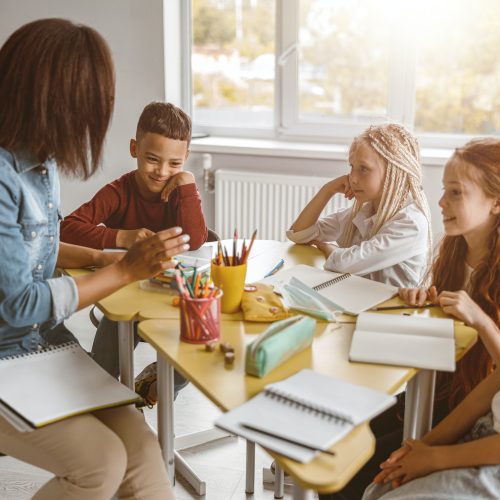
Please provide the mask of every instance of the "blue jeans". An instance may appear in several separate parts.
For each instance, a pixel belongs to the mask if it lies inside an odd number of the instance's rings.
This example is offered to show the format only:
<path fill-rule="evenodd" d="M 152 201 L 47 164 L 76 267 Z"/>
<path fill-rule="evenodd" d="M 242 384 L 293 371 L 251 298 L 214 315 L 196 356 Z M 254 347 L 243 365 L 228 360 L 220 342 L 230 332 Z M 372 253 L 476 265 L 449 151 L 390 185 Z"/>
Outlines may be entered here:
<path fill-rule="evenodd" d="M 119 371 L 118 340 L 118 323 L 107 318 L 103 317 L 100 321 L 96 333 L 92 348 L 92 355 L 94 360 L 103 368 L 114 377 L 118 379 Z M 177 397 L 177 393 L 187 385 L 188 381 L 180 374 L 174 370 L 174 398 Z M 137 331 L 137 321 L 134 325 L 134 349 L 140 341 Z"/>
<path fill-rule="evenodd" d="M 69 342 L 74 342 L 80 344 L 76 337 L 74 336 L 72 332 L 65 327 L 64 323 L 58 323 L 55 327 L 46 329 L 40 331 L 40 336 L 43 342 L 46 346 L 54 345 L 55 346 Z"/>

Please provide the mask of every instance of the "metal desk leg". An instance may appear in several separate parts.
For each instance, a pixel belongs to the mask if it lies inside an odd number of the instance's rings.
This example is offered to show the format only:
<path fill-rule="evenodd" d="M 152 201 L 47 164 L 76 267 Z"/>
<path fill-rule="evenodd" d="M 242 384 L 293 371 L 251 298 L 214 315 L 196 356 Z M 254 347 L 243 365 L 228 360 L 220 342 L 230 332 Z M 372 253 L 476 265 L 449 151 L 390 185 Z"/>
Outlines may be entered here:
<path fill-rule="evenodd" d="M 431 429 L 432 425 L 436 372 L 433 370 L 422 370 L 408 382 L 406 391 L 404 421 L 403 439 L 419 439 Z"/>
<path fill-rule="evenodd" d="M 274 462 L 275 470 L 274 496 L 275 499 L 279 499 L 283 498 L 284 494 L 284 472 L 282 468 L 278 465 L 276 461 Z"/>
<path fill-rule="evenodd" d="M 157 377 L 158 399 L 158 436 L 165 464 L 167 469 L 167 473 L 172 484 L 175 484 L 175 469 L 191 485 L 197 494 L 201 496 L 206 494 L 206 483 L 199 478 L 193 470 L 180 455 L 174 449 L 174 411 L 173 407 L 174 397 L 174 371 L 172 366 L 158 354 L 157 359 L 158 379 Z"/>
<path fill-rule="evenodd" d="M 120 377 L 120 381 L 129 388 L 134 389 L 133 353 L 134 351 L 134 321 L 118 321 L 118 338 Z"/>
<path fill-rule="evenodd" d="M 307 500 L 309 496 L 308 493 L 309 490 L 305 490 L 301 488 L 301 487 L 294 483 L 293 490 L 293 500 Z"/>
<path fill-rule="evenodd" d="M 174 378 L 173 367 L 159 355 L 157 357 L 157 366 L 158 416 L 158 436 L 169 479 L 173 485 L 175 481 L 174 446 L 174 412 L 173 408 L 174 394 Z"/>
<path fill-rule="evenodd" d="M 254 494 L 255 472 L 255 443 L 247 440 L 246 443 L 246 485 L 245 492 L 248 494 Z"/>

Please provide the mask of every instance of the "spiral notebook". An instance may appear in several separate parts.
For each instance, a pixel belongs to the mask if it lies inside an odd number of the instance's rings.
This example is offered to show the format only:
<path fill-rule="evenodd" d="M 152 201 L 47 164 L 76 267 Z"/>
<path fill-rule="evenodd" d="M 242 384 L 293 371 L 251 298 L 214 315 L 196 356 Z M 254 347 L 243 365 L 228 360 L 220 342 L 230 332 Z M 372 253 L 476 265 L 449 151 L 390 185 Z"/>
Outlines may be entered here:
<path fill-rule="evenodd" d="M 263 280 L 263 283 L 273 285 L 278 292 L 283 285 L 289 284 L 292 277 L 313 290 L 317 299 L 321 300 L 333 311 L 340 311 L 356 315 L 377 305 L 397 295 L 398 291 L 397 287 L 347 273 L 342 274 L 328 271 L 305 265 L 298 265 Z"/>
<path fill-rule="evenodd" d="M 101 409 L 134 403 L 142 400 L 136 393 L 119 382 L 94 362 L 84 350 L 76 343 L 67 343 L 59 346 L 19 356 L 0 359 L 0 414 L 20 431 L 28 431 L 77 415 Z"/>
<path fill-rule="evenodd" d="M 383 392 L 352 384 L 306 369 L 282 381 L 268 385 L 261 393 L 237 408 L 223 415 L 216 420 L 215 425 L 232 433 L 236 434 L 278 453 L 302 463 L 310 461 L 322 450 L 326 450 L 346 435 L 357 425 L 376 416 L 395 403 L 395 398 Z"/>

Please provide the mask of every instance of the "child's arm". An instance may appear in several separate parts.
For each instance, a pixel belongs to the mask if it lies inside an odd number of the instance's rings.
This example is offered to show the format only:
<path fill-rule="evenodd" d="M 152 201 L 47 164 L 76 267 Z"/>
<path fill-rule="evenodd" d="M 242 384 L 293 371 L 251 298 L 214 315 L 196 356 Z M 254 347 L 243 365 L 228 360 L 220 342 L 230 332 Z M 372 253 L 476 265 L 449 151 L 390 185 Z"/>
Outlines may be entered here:
<path fill-rule="evenodd" d="M 391 482 L 394 488 L 417 478 L 442 470 L 500 464 L 500 434 L 490 436 L 465 443 L 443 446 L 430 446 L 420 441 L 410 440 L 406 443 L 409 450 L 396 464 L 391 464 L 375 478 L 373 482 Z M 383 463 L 380 467 L 386 467 Z"/>
<path fill-rule="evenodd" d="M 497 366 L 500 366 L 500 329 L 495 323 L 465 291 L 461 290 L 456 292 L 450 292 L 444 291 L 438 296 L 438 301 L 444 312 L 454 316 L 477 331 L 484 345 Z"/>
<path fill-rule="evenodd" d="M 316 223 L 321 213 L 326 205 L 333 196 L 338 193 L 344 194 L 346 198 L 350 200 L 353 196 L 347 175 L 344 175 L 325 184 L 306 206 L 292 225 L 290 229 L 296 232 L 301 231 L 310 227 Z"/>
<path fill-rule="evenodd" d="M 96 194 L 89 202 L 85 203 L 69 215 L 61 222 L 60 231 L 60 235 L 61 241 L 75 245 L 84 246 L 97 249 L 110 248 L 116 248 L 116 239 L 118 230 L 106 227 L 98 224 L 106 224 L 110 217 L 119 209 L 120 203 L 119 195 L 115 188 L 110 185 L 106 185 L 100 190 Z"/>
<path fill-rule="evenodd" d="M 57 263 L 57 267 L 69 269 L 74 268 L 97 267 L 104 267 L 108 265 L 119 261 L 123 256 L 125 252 L 105 252 L 91 248 L 60 242 L 58 250 Z"/>
<path fill-rule="evenodd" d="M 438 445 L 454 443 L 469 431 L 478 418 L 487 413 L 490 409 L 493 397 L 500 389 L 500 369 L 499 368 L 476 386 L 452 412 L 448 415 L 421 440 L 429 445 Z"/>
<path fill-rule="evenodd" d="M 474 389 L 461 403 L 419 442 L 412 440 L 406 442 L 404 447 L 393 452 L 387 460 L 381 464 L 382 471 L 374 478 L 374 482 L 385 482 L 392 472 L 403 463 L 413 463 L 414 457 L 426 457 L 425 462 L 433 464 L 435 456 L 439 457 L 440 463 L 445 463 L 450 466 L 442 468 L 458 467 L 460 461 L 464 462 L 469 459 L 465 456 L 471 453 L 477 463 L 472 465 L 491 463 L 490 460 L 499 460 L 493 463 L 500 463 L 500 456 L 486 453 L 480 456 L 477 452 L 479 447 L 458 448 L 464 445 L 452 445 L 474 426 L 477 419 L 489 411 L 493 397 L 500 388 L 500 369 L 496 371 L 480 383 Z M 428 470 L 422 464 L 418 470 L 424 475 L 438 469 Z M 413 452 L 413 457 L 404 462 L 405 457 Z M 457 450 L 456 462 L 453 461 L 454 450 Z M 418 459 L 413 468 L 417 469 Z"/>
<path fill-rule="evenodd" d="M 183 233 L 190 235 L 190 246 L 191 250 L 196 250 L 206 241 L 208 232 L 202 209 L 201 200 L 195 181 L 194 176 L 189 172 L 183 171 L 172 177 L 167 184 L 162 193 L 162 199 L 164 199 L 167 188 L 170 188 L 167 192 L 168 203 L 172 205 L 175 219 L 175 224 L 183 229 Z"/>
<path fill-rule="evenodd" d="M 417 218 L 405 213 L 399 213 L 382 227 L 377 234 L 365 241 L 347 248 L 334 248 L 328 258 L 324 268 L 339 272 L 363 275 L 396 265 L 416 255 L 427 252 L 427 243 L 428 225 L 423 215 Z"/>

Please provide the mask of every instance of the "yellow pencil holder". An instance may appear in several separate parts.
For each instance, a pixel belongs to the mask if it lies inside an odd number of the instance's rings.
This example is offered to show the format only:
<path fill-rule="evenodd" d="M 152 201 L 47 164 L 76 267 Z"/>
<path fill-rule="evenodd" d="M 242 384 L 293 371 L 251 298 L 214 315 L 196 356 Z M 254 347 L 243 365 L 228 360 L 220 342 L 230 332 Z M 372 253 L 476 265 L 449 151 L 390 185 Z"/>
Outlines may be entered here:
<path fill-rule="evenodd" d="M 222 290 L 223 294 L 221 300 L 221 309 L 222 313 L 234 313 L 240 310 L 240 307 L 244 289 L 247 267 L 246 263 L 241 265 L 233 266 L 217 265 L 212 260 L 211 269 L 211 278 L 217 288 Z"/>

